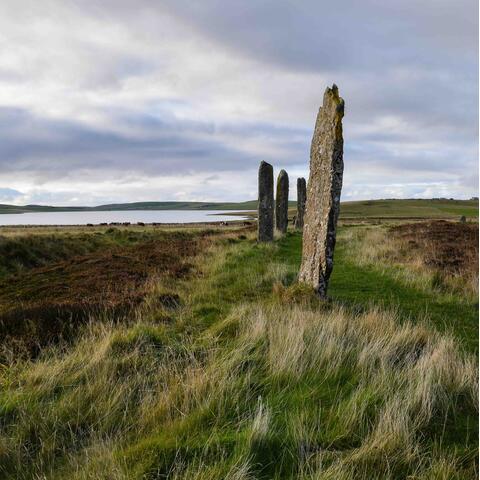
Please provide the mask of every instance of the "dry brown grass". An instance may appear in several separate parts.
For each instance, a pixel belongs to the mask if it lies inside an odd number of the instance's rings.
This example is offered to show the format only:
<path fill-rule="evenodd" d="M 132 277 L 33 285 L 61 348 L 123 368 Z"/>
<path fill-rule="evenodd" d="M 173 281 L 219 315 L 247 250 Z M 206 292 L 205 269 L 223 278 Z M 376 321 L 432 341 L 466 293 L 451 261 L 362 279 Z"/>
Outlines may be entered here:
<path fill-rule="evenodd" d="M 41 252 L 42 248 L 54 250 L 58 245 L 54 240 L 59 238 L 52 235 L 52 241 L 45 243 L 45 236 L 38 241 L 40 248 L 36 255 L 45 254 L 40 266 L 24 266 L 18 273 L 6 275 L 0 279 L 0 322 L 1 358 L 11 352 L 24 355 L 37 355 L 43 346 L 56 342 L 60 339 L 72 340 L 80 325 L 93 316 L 97 318 L 105 317 L 122 319 L 147 299 L 151 302 L 153 297 L 157 304 L 175 299 L 159 291 L 155 297 L 148 295 L 158 282 L 167 278 L 178 280 L 191 274 L 193 258 L 201 252 L 208 253 L 211 246 L 220 241 L 228 241 L 249 233 L 250 228 L 234 229 L 204 229 L 193 233 L 187 229 L 159 231 L 154 236 L 138 234 L 128 230 L 112 229 L 105 235 L 101 235 L 102 241 L 83 254 L 66 255 L 65 259 L 49 258 L 48 252 Z M 79 238 L 79 242 L 88 242 L 89 238 L 96 239 L 96 234 L 84 234 L 80 237 L 70 236 L 68 246 L 75 245 L 75 239 Z M 28 241 L 34 244 L 36 237 L 29 234 Z"/>

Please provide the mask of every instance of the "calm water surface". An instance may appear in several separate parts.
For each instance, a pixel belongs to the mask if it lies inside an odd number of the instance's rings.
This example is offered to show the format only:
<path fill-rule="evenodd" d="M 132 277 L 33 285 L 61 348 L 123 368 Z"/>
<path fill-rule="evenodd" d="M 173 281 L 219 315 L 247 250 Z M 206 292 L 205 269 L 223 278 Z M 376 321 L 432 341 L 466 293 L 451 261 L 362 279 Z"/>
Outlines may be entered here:
<path fill-rule="evenodd" d="M 89 223 L 94 224 L 117 222 L 129 222 L 133 224 L 138 222 L 151 223 L 155 222 L 160 223 L 180 223 L 213 222 L 240 220 L 248 216 L 234 216 L 222 211 L 174 210 L 159 210 L 155 211 L 139 210 L 129 210 L 127 211 L 91 211 L 69 212 L 42 212 L 15 214 L 0 214 L 0 225 L 85 225 Z"/>

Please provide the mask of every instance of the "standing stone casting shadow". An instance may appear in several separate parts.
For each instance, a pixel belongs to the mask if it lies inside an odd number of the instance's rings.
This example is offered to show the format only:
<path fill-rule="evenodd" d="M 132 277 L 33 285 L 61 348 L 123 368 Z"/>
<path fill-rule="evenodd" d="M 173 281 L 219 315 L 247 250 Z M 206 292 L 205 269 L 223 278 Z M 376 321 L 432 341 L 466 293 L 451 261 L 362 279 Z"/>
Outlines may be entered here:
<path fill-rule="evenodd" d="M 258 228 L 257 237 L 259 242 L 268 242 L 273 241 L 274 235 L 274 201 L 273 188 L 274 184 L 273 173 L 273 166 L 263 161 L 262 161 L 259 168 L 258 179 Z"/>
<path fill-rule="evenodd" d="M 343 163 L 343 144 L 342 121 L 344 114 L 344 101 L 339 95 L 337 86 L 333 85 L 324 92 L 323 104 L 318 113 L 311 146 L 310 161 L 310 171 L 304 221 L 302 261 L 299 276 L 299 281 L 310 284 L 322 298 L 326 298 L 329 279 L 333 268 L 333 257 L 336 238 L 336 227 L 339 213 L 344 164 Z"/>
<path fill-rule="evenodd" d="M 287 233 L 288 221 L 288 207 L 289 185 L 289 180 L 288 175 L 286 171 L 282 169 L 279 174 L 277 179 L 276 198 L 275 210 L 276 224 L 276 230 L 283 234 Z"/>
<path fill-rule="evenodd" d="M 306 199 L 306 182 L 304 178 L 297 178 L 297 210 L 294 224 L 296 229 L 302 230 L 304 225 L 304 218 Z"/>

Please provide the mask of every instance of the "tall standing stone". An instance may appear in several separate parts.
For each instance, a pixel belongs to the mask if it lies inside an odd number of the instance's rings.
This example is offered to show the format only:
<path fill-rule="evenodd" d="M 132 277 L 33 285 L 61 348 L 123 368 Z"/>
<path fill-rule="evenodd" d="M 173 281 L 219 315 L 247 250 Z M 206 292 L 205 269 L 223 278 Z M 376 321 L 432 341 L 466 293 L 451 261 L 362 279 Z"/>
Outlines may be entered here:
<path fill-rule="evenodd" d="M 306 182 L 304 178 L 297 178 L 297 210 L 295 220 L 295 228 L 301 230 L 303 229 L 304 223 L 304 218 L 306 199 Z"/>
<path fill-rule="evenodd" d="M 310 171 L 304 223 L 302 261 L 298 280 L 312 285 L 321 297 L 326 298 L 328 283 L 333 267 L 333 256 L 336 239 L 336 228 L 339 212 L 343 173 L 343 146 L 342 119 L 344 115 L 344 101 L 339 95 L 337 86 L 333 85 L 324 92 L 323 104 L 318 113 L 311 146 L 310 161 Z"/>
<path fill-rule="evenodd" d="M 273 166 L 263 161 L 262 161 L 259 168 L 258 181 L 258 233 L 257 237 L 259 242 L 266 242 L 273 241 L 274 233 L 274 202 L 273 187 L 274 183 L 273 174 Z"/>
<path fill-rule="evenodd" d="M 289 180 L 288 175 L 286 171 L 282 169 L 279 174 L 277 179 L 276 194 L 275 214 L 276 218 L 276 229 L 282 234 L 286 233 L 288 224 L 288 207 L 289 185 Z"/>

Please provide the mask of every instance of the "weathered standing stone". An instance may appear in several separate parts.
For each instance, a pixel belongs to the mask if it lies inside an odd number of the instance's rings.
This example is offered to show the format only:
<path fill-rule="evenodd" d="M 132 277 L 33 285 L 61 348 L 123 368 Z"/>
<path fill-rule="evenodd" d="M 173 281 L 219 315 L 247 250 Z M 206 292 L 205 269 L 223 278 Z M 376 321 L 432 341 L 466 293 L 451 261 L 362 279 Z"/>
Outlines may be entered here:
<path fill-rule="evenodd" d="M 277 179 L 276 194 L 275 214 L 276 218 L 276 229 L 282 234 L 287 232 L 288 220 L 288 207 L 289 185 L 289 180 L 288 175 L 286 171 L 282 169 L 279 174 Z"/>
<path fill-rule="evenodd" d="M 301 230 L 303 229 L 304 223 L 304 216 L 306 200 L 306 182 L 304 178 L 297 178 L 297 212 L 295 218 L 295 228 Z"/>
<path fill-rule="evenodd" d="M 324 94 L 323 104 L 318 113 L 311 146 L 310 161 L 310 172 L 304 222 L 302 261 L 298 280 L 312 285 L 317 292 L 322 298 L 326 298 L 328 283 L 333 267 L 333 256 L 336 239 L 336 228 L 339 212 L 343 173 L 343 146 L 342 119 L 344 115 L 344 101 L 340 98 L 337 86 L 333 84 L 332 88 L 327 88 Z"/>
<path fill-rule="evenodd" d="M 273 176 L 273 166 L 263 161 L 262 161 L 259 168 L 258 181 L 258 235 L 257 237 L 259 242 L 266 242 L 273 241 L 274 217 L 274 204 L 273 187 L 274 183 Z"/>

